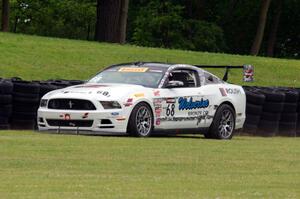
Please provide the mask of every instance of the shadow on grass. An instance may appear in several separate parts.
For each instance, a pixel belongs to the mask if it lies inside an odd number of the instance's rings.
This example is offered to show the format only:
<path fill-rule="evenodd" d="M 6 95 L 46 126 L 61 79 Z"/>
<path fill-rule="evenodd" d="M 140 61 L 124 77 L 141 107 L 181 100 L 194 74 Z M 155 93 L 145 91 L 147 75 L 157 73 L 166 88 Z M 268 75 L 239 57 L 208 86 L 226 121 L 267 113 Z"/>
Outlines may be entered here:
<path fill-rule="evenodd" d="M 85 133 L 79 132 L 78 134 L 75 132 L 69 131 L 71 132 L 62 132 L 46 131 L 41 132 L 39 131 L 35 131 L 38 133 L 42 133 L 40 134 L 46 133 L 44 134 L 63 135 L 72 135 L 96 137 L 109 137 L 128 138 L 140 138 L 138 137 L 131 136 L 127 134 L 115 133 L 99 133 L 95 134 L 91 133 Z M 152 135 L 148 138 L 160 138 L 158 139 L 165 138 L 173 138 L 192 139 L 205 139 L 203 135 L 201 134 L 170 134 L 156 133 Z"/>

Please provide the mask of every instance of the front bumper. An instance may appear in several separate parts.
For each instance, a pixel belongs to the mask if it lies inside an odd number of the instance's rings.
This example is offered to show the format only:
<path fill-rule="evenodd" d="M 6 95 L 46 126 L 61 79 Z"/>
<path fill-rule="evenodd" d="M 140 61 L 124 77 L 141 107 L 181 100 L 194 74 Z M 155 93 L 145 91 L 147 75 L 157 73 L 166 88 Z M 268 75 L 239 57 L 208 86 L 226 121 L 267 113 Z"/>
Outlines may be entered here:
<path fill-rule="evenodd" d="M 85 111 L 63 110 L 56 110 L 52 109 L 40 108 L 38 112 L 37 122 L 39 131 L 53 131 L 57 132 L 59 131 L 90 132 L 93 134 L 98 132 L 103 133 L 126 133 L 128 120 L 128 114 L 123 110 L 107 110 Z"/>

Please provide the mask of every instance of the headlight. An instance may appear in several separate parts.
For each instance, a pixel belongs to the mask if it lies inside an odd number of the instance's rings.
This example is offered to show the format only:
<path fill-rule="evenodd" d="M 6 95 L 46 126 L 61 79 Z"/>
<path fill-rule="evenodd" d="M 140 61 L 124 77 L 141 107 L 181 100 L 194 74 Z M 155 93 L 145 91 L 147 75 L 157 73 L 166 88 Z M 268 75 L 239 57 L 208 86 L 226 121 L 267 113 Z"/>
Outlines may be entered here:
<path fill-rule="evenodd" d="M 47 107 L 47 104 L 48 100 L 46 99 L 42 99 L 40 102 L 40 107 Z"/>
<path fill-rule="evenodd" d="M 100 101 L 100 102 L 104 109 L 121 109 L 121 105 L 116 101 Z"/>

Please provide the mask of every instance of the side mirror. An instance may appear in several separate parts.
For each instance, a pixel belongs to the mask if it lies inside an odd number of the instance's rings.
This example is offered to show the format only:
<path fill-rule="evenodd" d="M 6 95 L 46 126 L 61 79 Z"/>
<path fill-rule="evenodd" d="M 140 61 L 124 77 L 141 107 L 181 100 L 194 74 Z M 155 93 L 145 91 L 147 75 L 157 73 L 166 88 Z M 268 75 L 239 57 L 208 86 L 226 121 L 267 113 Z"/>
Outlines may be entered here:
<path fill-rule="evenodd" d="M 173 81 L 169 81 L 166 86 L 166 88 L 170 88 L 183 87 L 184 85 L 185 84 L 181 81 L 171 80 Z"/>

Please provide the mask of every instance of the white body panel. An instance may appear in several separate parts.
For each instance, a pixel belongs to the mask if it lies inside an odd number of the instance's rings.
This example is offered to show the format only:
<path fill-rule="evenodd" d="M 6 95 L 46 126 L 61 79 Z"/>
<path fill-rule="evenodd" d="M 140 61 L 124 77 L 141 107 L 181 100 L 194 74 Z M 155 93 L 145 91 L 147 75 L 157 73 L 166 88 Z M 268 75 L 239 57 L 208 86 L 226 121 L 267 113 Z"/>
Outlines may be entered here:
<path fill-rule="evenodd" d="M 245 108 L 246 100 L 243 88 L 239 86 L 225 83 L 220 81 L 219 83 L 209 84 L 202 84 L 198 87 L 180 88 L 162 88 L 161 85 L 157 88 L 149 88 L 137 85 L 119 84 L 103 84 L 89 83 L 66 88 L 50 92 L 42 98 L 48 102 L 53 99 L 70 99 L 71 103 L 73 99 L 87 100 L 93 104 L 96 110 L 70 110 L 50 109 L 46 107 L 40 107 L 38 111 L 38 124 L 39 130 L 56 130 L 90 131 L 94 133 L 100 132 L 121 133 L 126 133 L 129 117 L 134 106 L 140 102 L 144 102 L 148 103 L 152 110 L 154 118 L 154 129 L 187 129 L 208 128 L 212 122 L 217 108 L 223 103 L 229 104 L 234 107 L 236 119 L 235 128 L 237 129 L 242 128 L 245 120 Z M 99 101 L 117 101 L 122 107 L 118 109 L 104 109 Z M 72 120 L 81 121 L 91 121 L 92 125 L 85 127 L 72 126 Z M 48 123 L 49 120 L 63 120 L 69 125 L 65 126 L 55 126 Z M 112 124 L 101 124 L 102 120 L 109 120 Z M 187 67 L 195 69 L 192 65 Z M 177 67 L 172 67 L 171 70 Z"/>

